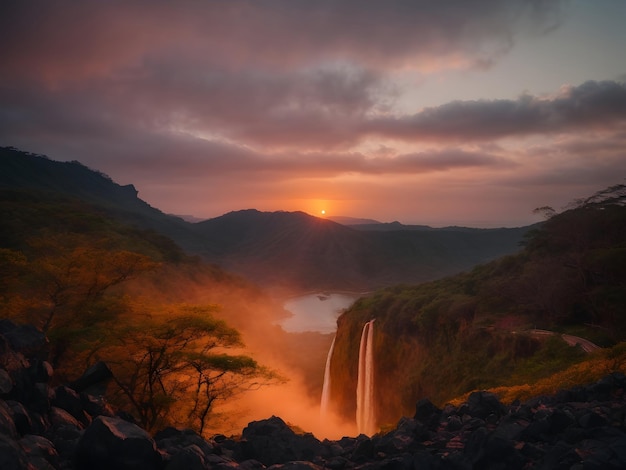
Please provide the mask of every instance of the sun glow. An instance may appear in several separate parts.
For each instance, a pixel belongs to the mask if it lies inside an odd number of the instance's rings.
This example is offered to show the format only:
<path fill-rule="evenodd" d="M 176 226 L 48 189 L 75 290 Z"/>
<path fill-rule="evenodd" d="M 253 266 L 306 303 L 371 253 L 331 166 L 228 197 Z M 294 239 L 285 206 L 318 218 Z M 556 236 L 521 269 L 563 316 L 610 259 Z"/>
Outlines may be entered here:
<path fill-rule="evenodd" d="M 321 211 L 321 215 L 323 216 L 327 213 L 326 212 L 323 208 Z"/>

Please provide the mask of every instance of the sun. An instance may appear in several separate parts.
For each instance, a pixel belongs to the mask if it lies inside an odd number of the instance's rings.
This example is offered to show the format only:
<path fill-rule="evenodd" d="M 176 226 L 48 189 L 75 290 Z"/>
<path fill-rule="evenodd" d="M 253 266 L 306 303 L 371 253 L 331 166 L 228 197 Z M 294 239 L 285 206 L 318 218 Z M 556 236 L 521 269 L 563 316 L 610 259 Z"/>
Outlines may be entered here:
<path fill-rule="evenodd" d="M 321 212 L 321 214 L 322 216 L 326 214 L 326 210 L 322 209 Z"/>

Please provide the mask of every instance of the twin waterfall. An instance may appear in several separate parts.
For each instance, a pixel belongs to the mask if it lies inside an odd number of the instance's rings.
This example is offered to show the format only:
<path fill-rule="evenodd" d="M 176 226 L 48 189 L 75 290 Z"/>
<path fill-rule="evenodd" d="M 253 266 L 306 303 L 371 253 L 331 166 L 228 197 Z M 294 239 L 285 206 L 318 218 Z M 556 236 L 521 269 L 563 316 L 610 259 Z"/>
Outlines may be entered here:
<path fill-rule="evenodd" d="M 370 436 L 376 433 L 376 427 L 374 405 L 374 373 L 373 360 L 374 356 L 373 337 L 373 327 L 374 319 L 365 324 L 362 332 L 360 344 L 358 368 L 356 418 L 357 428 L 358 432 Z"/>
<path fill-rule="evenodd" d="M 357 386 L 356 395 L 357 400 L 356 411 L 356 418 L 357 430 L 359 434 L 364 434 L 371 436 L 377 432 L 374 404 L 374 374 L 373 327 L 374 319 L 365 324 L 362 332 L 359 350 Z M 330 403 L 331 381 L 330 366 L 335 344 L 335 339 L 333 339 L 327 358 L 325 369 L 320 410 L 322 419 L 327 417 Z"/>

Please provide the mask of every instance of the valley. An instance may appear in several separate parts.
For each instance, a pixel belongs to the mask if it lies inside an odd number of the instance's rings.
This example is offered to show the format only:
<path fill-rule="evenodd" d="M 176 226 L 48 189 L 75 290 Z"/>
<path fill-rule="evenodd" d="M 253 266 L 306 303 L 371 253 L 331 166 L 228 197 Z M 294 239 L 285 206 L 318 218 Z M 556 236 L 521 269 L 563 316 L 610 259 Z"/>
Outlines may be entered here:
<path fill-rule="evenodd" d="M 497 229 L 441 228 L 374 223 L 345 225 L 299 212 L 235 211 L 213 219 L 192 223 L 165 214 L 141 201 L 133 188 L 119 186 L 110 179 L 75 162 L 62 163 L 9 148 L 0 149 L 1 230 L 3 316 L 20 321 L 33 322 L 49 330 L 57 380 L 68 381 L 99 359 L 119 361 L 119 338 L 140 334 L 142 322 L 156 335 L 163 335 L 161 322 L 192 321 L 191 312 L 200 312 L 235 329 L 242 338 L 228 345 L 252 381 L 238 383 L 210 408 L 210 431 L 235 433 L 250 421 L 274 414 L 321 437 L 355 433 L 361 343 L 365 324 L 369 324 L 370 396 L 367 407 L 374 415 L 368 434 L 411 414 L 416 401 L 427 397 L 439 407 L 475 389 L 500 389 L 503 397 L 528 392 L 522 385 L 544 382 L 575 367 L 582 367 L 578 381 L 599 379 L 584 366 L 614 353 L 616 370 L 623 370 L 620 348 L 626 326 L 620 314 L 624 307 L 624 213 L 622 185 L 600 191 L 574 207 L 535 226 Z M 175 400 L 157 416 L 164 423 L 185 418 L 176 414 Z M 237 371 L 211 355 L 210 363 L 238 379 Z M 114 384 L 109 384 L 111 397 L 127 407 L 129 402 Z M 318 409 L 324 393 L 326 418 L 321 421 Z"/>

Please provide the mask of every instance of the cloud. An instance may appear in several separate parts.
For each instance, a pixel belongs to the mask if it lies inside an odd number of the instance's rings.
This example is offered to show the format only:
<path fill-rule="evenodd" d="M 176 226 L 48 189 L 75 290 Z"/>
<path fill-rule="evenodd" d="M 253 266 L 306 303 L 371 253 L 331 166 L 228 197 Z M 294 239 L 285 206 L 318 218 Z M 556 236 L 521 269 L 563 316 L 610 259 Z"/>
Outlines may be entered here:
<path fill-rule="evenodd" d="M 149 58 L 165 55 L 183 58 L 194 64 L 203 60 L 235 68 L 264 65 L 276 68 L 299 68 L 303 65 L 348 58 L 369 68 L 382 66 L 407 67 L 434 66 L 444 68 L 451 58 L 467 66 L 486 65 L 508 50 L 520 31 L 547 31 L 560 23 L 564 1 L 558 0 L 527 1 L 523 0 L 451 0 L 436 2 L 425 0 L 344 0 L 340 2 L 332 0 L 279 0 L 256 2 L 248 0 L 206 1 L 191 0 L 175 2 L 160 0 L 98 2 L 87 0 L 79 3 L 61 0 L 56 2 L 13 2 L 3 5 L 0 23 L 0 39 L 5 46 L 1 62 L 4 69 L 44 72 L 49 80 L 70 80 L 113 73 Z"/>
<path fill-rule="evenodd" d="M 577 86 L 566 86 L 555 96 L 544 98 L 524 95 L 516 100 L 498 100 L 456 101 L 437 107 L 427 108 L 411 116 L 395 116 L 376 118 L 366 121 L 364 132 L 386 137 L 412 141 L 449 139 L 459 141 L 488 140 L 537 134 L 549 134 L 602 128 L 618 125 L 626 120 L 626 84 L 612 81 L 589 81 Z"/>
<path fill-rule="evenodd" d="M 551 95 L 525 94 L 515 99 L 458 100 L 427 108 L 410 108 L 428 89 L 428 83 L 448 77 L 450 69 L 479 77 L 502 59 L 526 36 L 548 34 L 561 24 L 569 2 L 557 0 L 338 0 L 231 0 L 43 1 L 0 3 L 0 142 L 63 160 L 75 159 L 111 175 L 120 184 L 134 183 L 151 204 L 175 212 L 174 201 L 202 215 L 210 204 L 214 215 L 267 201 L 265 209 L 290 209 L 279 204 L 287 198 L 328 198 L 361 200 L 365 211 L 378 204 L 381 210 L 404 198 L 412 204 L 424 194 L 450 204 L 489 189 L 517 200 L 515 188 L 581 182 L 591 175 L 596 186 L 625 168 L 626 88 L 624 81 L 591 81 L 557 90 Z"/>
<path fill-rule="evenodd" d="M 0 10 L 0 42 L 6 45 L 0 52 L 0 99 L 3 104 L 0 121 L 6 135 L 27 140 L 46 136 L 92 142 L 153 140 L 158 132 L 168 139 L 176 133 L 273 152 L 281 150 L 348 150 L 371 132 L 413 138 L 408 129 L 415 127 L 410 118 L 394 117 L 370 121 L 371 116 L 388 114 L 401 93 L 392 83 L 394 74 L 407 68 L 423 70 L 453 67 L 481 67 L 498 59 L 522 32 L 545 31 L 558 25 L 563 13 L 563 1 L 488 0 L 435 2 L 412 0 L 352 0 L 334 1 L 277 0 L 263 3 L 245 0 L 215 1 L 86 1 L 78 3 L 61 0 L 53 4 L 45 1 L 4 3 Z M 145 134 L 144 140 L 133 134 Z"/>

